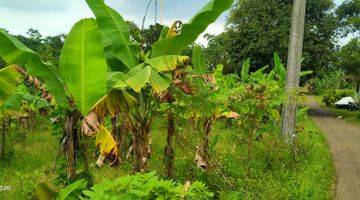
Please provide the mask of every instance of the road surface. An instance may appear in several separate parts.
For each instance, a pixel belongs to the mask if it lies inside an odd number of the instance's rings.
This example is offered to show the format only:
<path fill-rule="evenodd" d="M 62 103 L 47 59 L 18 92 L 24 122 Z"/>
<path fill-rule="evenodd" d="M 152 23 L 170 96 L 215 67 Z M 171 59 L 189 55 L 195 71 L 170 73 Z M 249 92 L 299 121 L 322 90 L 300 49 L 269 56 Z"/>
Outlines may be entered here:
<path fill-rule="evenodd" d="M 316 102 L 312 96 L 308 98 L 307 106 L 309 106 L 309 113 L 312 118 L 319 127 L 325 134 L 331 150 L 336 168 L 338 178 L 336 190 L 336 199 L 343 200 L 360 200 L 360 126 L 357 126 L 340 119 L 335 116 L 329 111 L 324 108 L 321 108 Z"/>

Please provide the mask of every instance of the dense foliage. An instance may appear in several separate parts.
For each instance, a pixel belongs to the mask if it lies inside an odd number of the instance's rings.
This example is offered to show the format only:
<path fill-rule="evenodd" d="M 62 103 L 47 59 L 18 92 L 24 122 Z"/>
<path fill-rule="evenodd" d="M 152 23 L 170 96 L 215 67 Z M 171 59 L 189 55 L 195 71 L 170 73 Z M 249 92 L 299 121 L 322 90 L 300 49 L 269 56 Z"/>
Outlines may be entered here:
<path fill-rule="evenodd" d="M 241 65 L 243 61 L 250 57 L 255 64 L 251 70 L 254 71 L 272 62 L 272 56 L 274 51 L 278 52 L 282 59 L 286 60 L 289 41 L 291 12 L 292 10 L 292 1 L 284 0 L 270 0 L 265 3 L 261 0 L 247 0 L 243 1 L 238 1 L 233 8 L 228 19 L 226 32 L 210 40 L 208 49 L 210 58 L 219 55 L 217 61 L 225 63 L 225 73 L 235 72 Z M 320 73 L 333 65 L 335 59 L 334 55 L 335 51 L 335 42 L 337 26 L 336 19 L 333 11 L 334 5 L 333 0 L 308 0 L 307 4 L 305 29 L 303 70 L 313 70 L 315 75 Z M 227 63 L 221 60 L 227 58 Z"/>
<path fill-rule="evenodd" d="M 359 34 L 360 28 L 360 1 L 356 0 L 345 0 L 339 7 L 336 11 L 337 17 L 339 22 L 341 26 L 341 30 L 344 36 L 351 34 Z"/>
<path fill-rule="evenodd" d="M 213 198 L 270 199 L 306 198 L 319 199 L 329 199 L 333 173 L 329 153 L 321 136 L 306 118 L 306 109 L 299 109 L 298 115 L 297 134 L 292 145 L 286 144 L 280 134 L 282 104 L 287 97 L 284 91 L 286 70 L 274 46 L 276 37 L 282 36 L 279 53 L 284 54 L 286 48 L 285 37 L 289 25 L 286 19 L 290 14 L 290 3 L 274 1 L 272 5 L 281 7 L 271 11 L 259 1 L 238 1 L 229 20 L 229 31 L 218 37 L 209 36 L 210 46 L 217 45 L 213 50 L 207 49 L 204 53 L 202 47 L 193 44 L 202 32 L 233 4 L 233 0 L 212 0 L 188 22 L 176 21 L 169 27 L 156 24 L 148 29 L 140 30 L 101 0 L 85 0 L 95 17 L 80 20 L 73 26 L 62 45 L 62 36 L 44 39 L 35 29 L 29 32 L 30 39 L 12 36 L 4 30 L 0 31 L 0 56 L 8 66 L 0 71 L 0 80 L 7 84 L 0 84 L 0 115 L 3 126 L 2 136 L 18 128 L 11 126 L 18 117 L 8 113 L 11 107 L 17 107 L 16 111 L 26 111 L 25 116 L 32 116 L 30 124 L 38 120 L 47 121 L 47 127 L 59 141 L 59 152 L 49 151 L 58 158 L 52 170 L 41 170 L 42 175 L 53 175 L 55 185 L 36 182 L 30 186 L 30 192 L 36 187 L 38 198 L 74 199 L 78 198 L 101 199 L 125 198 L 130 199 L 209 199 Z M 308 54 L 325 53 L 332 48 L 332 14 L 327 12 L 333 6 L 330 1 L 311 1 L 309 9 L 310 23 L 315 40 L 319 39 L 320 31 L 324 39 L 312 44 Z M 241 44 L 241 49 L 249 51 L 241 55 L 228 51 L 229 47 L 220 43 Z M 245 14 L 261 10 L 257 20 L 242 21 Z M 236 73 L 223 75 L 223 65 L 242 66 L 231 69 Z M 313 69 L 323 61 L 314 59 L 307 68 Z M 261 20 L 273 14 L 280 20 Z M 255 32 L 259 35 L 261 43 L 251 39 Z M 283 27 L 273 33 L 269 27 Z M 60 45 L 62 47 L 58 66 L 57 61 Z M 219 49 L 227 53 L 214 56 Z M 241 41 L 235 37 L 235 32 L 243 37 Z M 46 118 L 37 119 L 38 114 L 45 114 Z M 133 176 L 122 176 L 134 172 L 140 172 Z M 20 102 L 13 101 L 21 94 Z M 159 176 L 177 181 L 162 180 Z M 229 49 L 239 50 L 235 44 Z M 244 46 L 240 41 L 251 42 Z M 113 180 L 103 180 L 107 176 Z M 145 174 L 152 169 L 157 171 Z M 243 13 L 243 4 L 247 6 Z M 101 173 L 108 170 L 113 173 Z M 220 37 L 227 37 L 223 42 Z"/>
<path fill-rule="evenodd" d="M 131 176 L 120 177 L 112 181 L 107 179 L 104 180 L 100 183 L 93 186 L 88 190 L 86 190 L 86 180 L 80 180 L 68 186 L 57 193 L 57 199 L 62 200 L 73 198 L 78 198 L 82 196 L 86 199 L 100 200 L 104 199 L 122 199 L 135 200 L 142 199 L 146 200 L 159 199 L 183 199 L 187 200 L 194 199 L 210 199 L 213 197 L 213 193 L 209 192 L 205 185 L 199 182 L 195 182 L 191 184 L 188 182 L 184 185 L 179 184 L 172 181 L 159 179 L 154 172 L 152 172 L 145 174 L 138 174 Z M 41 193 L 41 191 L 45 191 L 45 188 L 37 190 Z"/>
<path fill-rule="evenodd" d="M 360 71 L 360 67 L 359 69 L 360 61 L 360 39 L 358 38 L 354 38 L 347 44 L 341 49 L 339 57 L 339 64 L 341 69 L 345 72 L 347 76 L 346 78 L 349 82 L 354 84 L 357 92 L 359 96 L 358 97 L 360 100 L 360 75 L 359 77 Z"/>

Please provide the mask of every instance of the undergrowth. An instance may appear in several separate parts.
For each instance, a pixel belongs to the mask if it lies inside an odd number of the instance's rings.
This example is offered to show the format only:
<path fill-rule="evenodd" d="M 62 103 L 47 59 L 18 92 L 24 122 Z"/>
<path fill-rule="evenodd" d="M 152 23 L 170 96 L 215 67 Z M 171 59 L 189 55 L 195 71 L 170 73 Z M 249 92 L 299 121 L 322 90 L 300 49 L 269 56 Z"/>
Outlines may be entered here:
<path fill-rule="evenodd" d="M 277 136 L 264 135 L 260 138 L 256 138 L 253 149 L 253 157 L 250 162 L 246 160 L 247 148 L 245 142 L 241 145 L 236 145 L 235 140 L 240 141 L 245 138 L 239 138 L 234 134 L 236 130 L 226 122 L 219 122 L 215 124 L 213 131 L 213 138 L 211 148 L 214 153 L 213 160 L 216 167 L 206 172 L 196 166 L 194 159 L 196 150 L 191 148 L 199 141 L 200 137 L 189 137 L 188 133 L 179 131 L 175 137 L 176 144 L 175 181 L 184 184 L 188 181 L 202 181 L 214 193 L 216 198 L 227 199 L 333 199 L 332 189 L 335 175 L 334 168 L 325 138 L 312 121 L 306 120 L 298 135 L 294 149 L 277 140 Z M 13 127 L 7 146 L 11 146 L 13 154 L 8 160 L 3 160 L 0 166 L 0 185 L 10 185 L 12 190 L 0 192 L 0 199 L 35 199 L 34 189 L 38 183 L 45 182 L 52 186 L 57 173 L 53 170 L 58 146 L 56 138 L 49 133 L 49 125 L 45 123 L 43 118 L 38 118 L 39 123 L 33 132 L 28 132 L 24 141 L 15 140 L 20 131 Z M 150 160 L 149 170 L 156 171 L 159 176 L 164 175 L 164 167 L 162 155 L 165 142 L 166 125 L 163 121 L 159 120 L 154 123 L 152 132 L 155 143 L 153 143 L 153 155 Z M 117 168 L 106 166 L 100 169 L 91 166 L 91 172 L 94 178 L 94 184 L 99 183 L 106 178 L 112 180 L 129 174 L 130 164 L 124 164 Z M 96 158 L 92 158 L 90 162 L 95 163 Z"/>

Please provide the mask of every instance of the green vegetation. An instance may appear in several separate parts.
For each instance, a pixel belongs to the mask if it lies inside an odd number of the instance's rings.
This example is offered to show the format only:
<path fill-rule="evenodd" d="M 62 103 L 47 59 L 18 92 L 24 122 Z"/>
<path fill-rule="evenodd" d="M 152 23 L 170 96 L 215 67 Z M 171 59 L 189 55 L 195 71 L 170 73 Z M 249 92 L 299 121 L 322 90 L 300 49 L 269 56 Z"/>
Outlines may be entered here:
<path fill-rule="evenodd" d="M 2 192 L 0 194 L 0 199 L 34 199 L 36 196 L 34 189 L 38 183 L 43 182 L 50 184 L 52 180 L 56 177 L 54 173 L 55 161 L 57 156 L 58 146 L 58 141 L 51 133 L 47 120 L 41 117 L 37 117 L 35 129 L 28 129 L 11 126 L 6 143 L 6 154 L 1 158 L 0 171 L 0 183 L 8 185 L 12 188 L 10 191 Z"/>
<path fill-rule="evenodd" d="M 233 189 L 240 192 L 225 192 L 229 189 L 224 186 L 222 196 L 233 195 L 240 196 L 244 199 L 252 199 L 256 198 L 265 199 L 275 199 L 292 198 L 297 199 L 305 197 L 309 199 L 332 199 L 335 173 L 330 154 L 324 136 L 312 122 L 306 119 L 304 124 L 305 130 L 299 135 L 296 152 L 284 151 L 283 146 L 274 144 L 269 147 L 270 138 L 255 143 L 253 164 L 251 163 L 253 175 L 248 179 L 241 179 Z M 14 190 L 0 193 L 0 198 L 22 199 L 35 196 L 35 187 L 44 181 L 50 186 L 56 176 L 54 165 L 58 149 L 57 150 L 57 138 L 49 133 L 50 126 L 44 118 L 37 118 L 37 125 L 33 131 L 27 132 L 26 141 L 18 141 L 22 131 L 13 126 L 8 142 L 13 144 L 10 152 L 12 152 L 0 168 L 0 182 L 9 184 Z M 241 151 L 234 149 L 233 134 L 236 128 L 231 128 L 224 122 L 218 122 L 214 127 L 213 134 L 219 141 L 215 148 L 216 155 L 219 159 L 218 163 L 222 165 L 228 178 L 237 179 L 243 177 L 245 160 L 238 156 L 246 154 L 246 144 L 240 146 Z M 176 140 L 175 146 L 177 159 L 175 163 L 176 173 L 174 179 L 181 183 L 188 181 L 202 181 L 208 186 L 222 184 L 226 181 L 222 178 L 216 177 L 207 177 L 208 174 L 195 167 L 193 150 L 184 147 L 183 140 Z M 154 134 L 153 155 L 149 162 L 149 168 L 157 171 L 157 174 L 164 174 L 161 155 L 163 147 L 166 143 L 166 127 L 163 120 L 155 122 L 152 130 Z M 127 174 L 130 165 L 123 165 L 119 168 L 113 168 L 106 166 L 100 169 L 92 168 L 94 183 L 102 183 L 111 187 L 110 181 L 102 182 L 106 179 L 114 180 Z M 298 156 L 293 160 L 293 152 Z M 52 187 L 53 190 L 58 190 L 58 187 Z M 92 163 L 97 158 L 92 158 Z"/>
<path fill-rule="evenodd" d="M 237 1 L 231 11 L 226 31 L 218 36 L 207 35 L 210 45 L 206 48 L 195 44 L 196 39 L 223 13 L 231 7 L 235 0 L 211 0 L 187 22 L 175 21 L 170 27 L 156 24 L 147 29 L 139 29 L 133 22 L 124 20 L 122 15 L 110 7 L 102 0 L 85 0 L 96 18 L 80 19 L 66 36 L 42 37 L 38 31 L 30 29 L 27 37 L 13 35 L 0 29 L 0 183 L 11 186 L 11 191 L 0 191 L 0 198 L 21 199 L 190 199 L 334 199 L 335 172 L 331 156 L 324 136 L 308 117 L 306 108 L 299 109 L 297 113 L 296 133 L 289 144 L 281 133 L 281 117 L 283 106 L 289 95 L 285 91 L 286 69 L 280 59 L 286 57 L 290 25 L 291 3 L 281 0 L 270 0 L 267 4 L 259 0 L 249 0 Z M 337 19 L 357 27 L 354 20 L 343 6 L 336 13 L 332 0 L 310 0 L 307 7 L 304 64 L 302 76 L 312 75 L 306 84 L 313 93 L 329 92 L 324 99 L 330 106 L 335 100 L 354 92 L 349 90 L 353 83 L 357 84 L 358 39 L 354 39 L 339 52 L 335 47 Z M 360 118 L 358 112 L 350 112 L 329 108 L 343 115 L 345 119 L 354 122 Z M 294 94 L 301 96 L 300 90 L 293 90 Z"/>
<path fill-rule="evenodd" d="M 230 13 L 227 23 L 227 28 L 225 32 L 211 39 L 208 48 L 209 57 L 211 63 L 223 62 L 226 73 L 234 73 L 248 57 L 255 63 L 251 70 L 254 71 L 268 64 L 272 67 L 273 52 L 278 52 L 281 58 L 286 60 L 289 42 L 290 26 L 290 21 L 292 10 L 292 1 L 280 0 L 267 0 L 265 4 L 263 0 L 244 0 L 236 2 Z M 318 74 L 326 74 L 326 70 L 331 68 L 335 59 L 335 41 L 337 26 L 335 14 L 331 11 L 335 6 L 332 0 L 307 0 L 306 13 L 303 58 L 304 56 L 302 70 L 312 70 Z M 221 61 L 226 57 L 226 62 Z"/>
<path fill-rule="evenodd" d="M 163 180 L 155 176 L 155 172 L 151 172 L 146 174 L 138 174 L 131 176 L 126 176 L 115 179 L 117 180 L 111 181 L 106 179 L 100 183 L 95 185 L 89 190 L 84 190 L 86 187 L 86 181 L 82 179 L 72 184 L 60 191 L 57 195 L 57 199 L 63 199 L 74 198 L 82 196 L 85 194 L 86 198 L 91 199 L 126 199 L 132 200 L 143 199 L 200 199 L 211 199 L 214 195 L 213 193 L 209 192 L 205 185 L 199 182 L 195 182 L 191 184 L 188 182 L 184 185 L 179 184 L 169 180 Z"/>

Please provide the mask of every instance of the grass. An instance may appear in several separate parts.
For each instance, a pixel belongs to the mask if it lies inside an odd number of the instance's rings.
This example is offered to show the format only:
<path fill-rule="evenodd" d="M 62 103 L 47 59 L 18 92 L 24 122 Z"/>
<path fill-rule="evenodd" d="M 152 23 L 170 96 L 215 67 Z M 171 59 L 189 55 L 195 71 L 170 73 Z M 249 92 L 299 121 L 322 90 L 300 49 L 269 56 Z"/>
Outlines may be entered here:
<path fill-rule="evenodd" d="M 324 102 L 322 102 L 323 98 L 322 96 L 314 96 L 315 99 L 320 106 L 328 109 L 335 114 L 335 115 L 340 116 L 345 120 L 353 124 L 360 125 L 360 119 L 357 117 L 360 116 L 360 110 L 356 111 L 350 111 L 346 109 L 342 109 L 334 107 L 330 107 L 326 106 Z"/>
<path fill-rule="evenodd" d="M 11 129 L 12 131 L 8 138 L 6 146 L 8 154 L 11 154 L 4 160 L 0 160 L 0 185 L 10 186 L 12 190 L 0 192 L 0 199 L 30 199 L 34 198 L 34 188 L 37 182 L 42 182 L 51 183 L 50 180 L 55 178 L 54 174 L 50 170 L 54 168 L 53 164 L 55 160 L 59 146 L 55 138 L 50 133 L 48 125 L 42 120 L 36 120 L 41 123 L 35 125 L 35 129 L 33 131 L 29 132 L 25 130 L 19 130 L 14 125 Z M 25 140 L 18 140 L 26 134 Z"/>
<path fill-rule="evenodd" d="M 235 134 L 237 130 L 222 122 L 216 124 L 213 130 L 213 138 L 218 138 L 218 142 L 212 141 L 212 146 L 214 158 L 221 166 L 220 174 L 213 171 L 205 172 L 196 167 L 194 160 L 195 156 L 195 147 L 201 137 L 192 132 L 180 131 L 175 140 L 176 158 L 175 167 L 176 171 L 174 179 L 182 184 L 188 180 L 192 181 L 197 180 L 204 182 L 208 187 L 218 195 L 232 192 L 241 199 L 333 199 L 333 189 L 335 173 L 333 164 L 325 138 L 312 121 L 307 120 L 304 125 L 304 129 L 299 135 L 295 149 L 289 149 L 282 144 L 275 141 L 271 133 L 260 141 L 254 142 L 254 152 L 251 160 L 247 161 L 247 146 L 244 142 L 236 145 L 239 136 Z M 6 192 L 0 192 L 0 199 L 35 199 L 34 188 L 37 183 L 44 182 L 51 186 L 56 176 L 54 169 L 54 162 L 57 155 L 59 144 L 55 136 L 51 135 L 49 125 L 40 121 L 45 119 L 41 119 L 35 130 L 27 134 L 25 141 L 17 141 L 19 133 L 14 126 L 11 138 L 13 149 L 11 150 L 14 154 L 4 163 L 0 167 L 0 185 L 10 185 L 13 190 Z M 152 133 L 153 137 L 153 153 L 149 165 L 150 170 L 158 171 L 159 176 L 163 175 L 164 170 L 163 159 L 163 150 L 165 143 L 166 124 L 160 120 L 155 122 Z M 94 179 L 94 183 L 98 183 L 105 179 L 113 179 L 128 174 L 131 170 L 131 163 L 126 163 L 117 168 L 106 166 L 100 169 L 92 166 L 91 171 Z M 95 162 L 97 158 L 91 157 L 91 163 Z M 250 174 L 246 173 L 246 168 L 250 168 Z M 230 187 L 227 181 L 235 183 Z M 240 141 L 245 141 L 243 136 L 240 136 Z"/>

